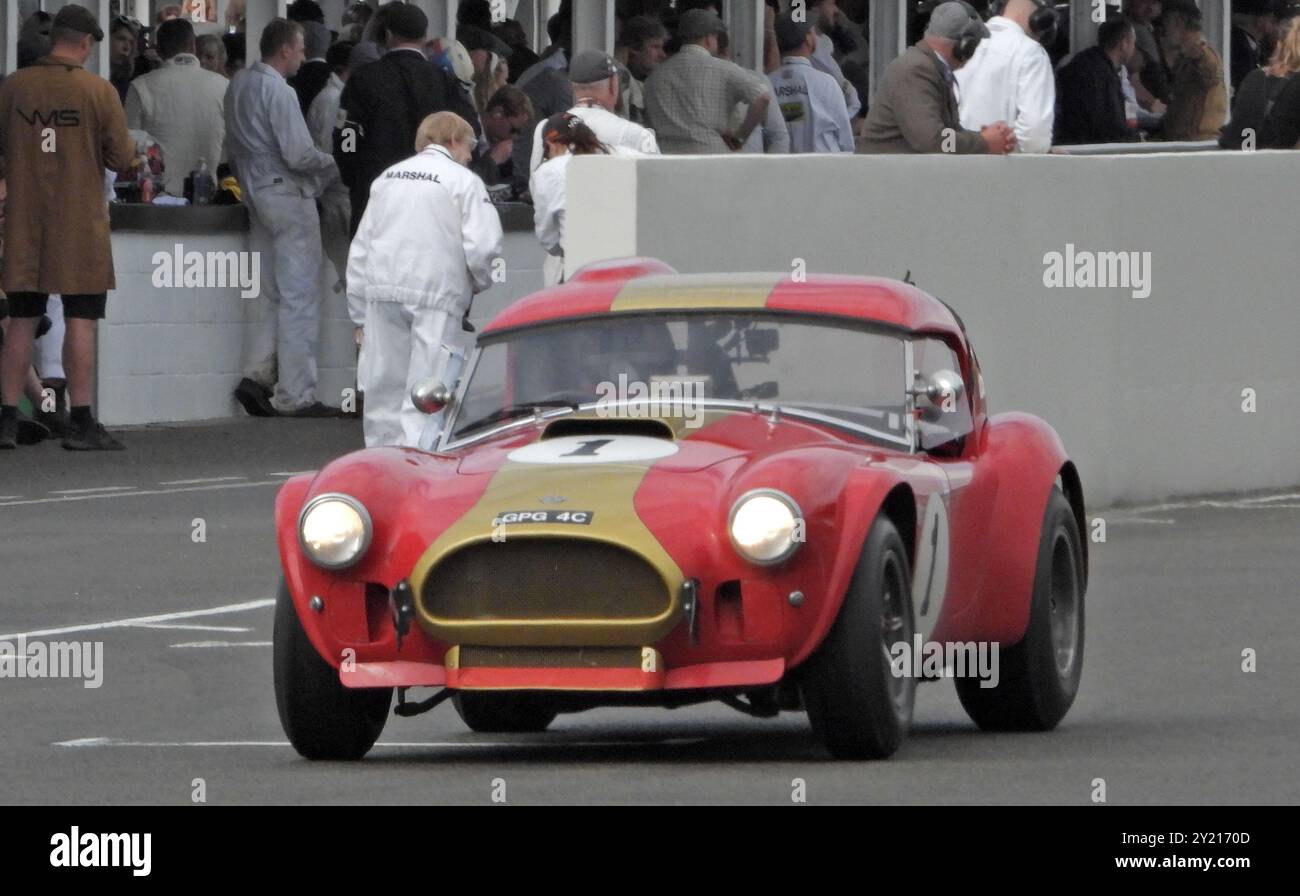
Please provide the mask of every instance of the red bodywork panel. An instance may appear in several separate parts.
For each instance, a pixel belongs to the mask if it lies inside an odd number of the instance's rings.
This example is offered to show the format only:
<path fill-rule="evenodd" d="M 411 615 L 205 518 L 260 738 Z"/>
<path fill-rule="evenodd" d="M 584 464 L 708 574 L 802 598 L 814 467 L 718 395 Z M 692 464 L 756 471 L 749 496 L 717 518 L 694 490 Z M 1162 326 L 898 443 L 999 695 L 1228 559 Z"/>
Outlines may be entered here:
<path fill-rule="evenodd" d="M 441 455 L 396 448 L 367 449 L 342 457 L 314 475 L 289 479 L 276 498 L 278 544 L 288 588 L 311 643 L 351 687 L 428 686 L 586 690 L 740 689 L 773 684 L 812 655 L 833 624 L 869 531 L 888 501 L 913 554 L 915 600 L 933 607 L 923 627 L 935 641 L 992 640 L 1008 646 L 1022 637 L 1027 621 L 1043 516 L 1050 492 L 1068 459 L 1056 433 L 1040 419 L 1019 413 L 985 417 L 982 381 L 965 336 L 948 307 L 911 286 L 881 279 L 809 276 L 805 283 L 779 282 L 765 301 L 768 310 L 867 318 L 917 334 L 937 335 L 952 346 L 962 366 L 974 429 L 955 456 L 934 457 L 880 447 L 828 426 L 742 411 L 723 417 L 676 439 L 677 453 L 650 463 L 633 496 L 633 512 L 687 578 L 698 580 L 697 631 L 692 639 L 684 620 L 653 646 L 660 660 L 651 668 L 445 668 L 450 644 L 436 641 L 416 622 L 399 649 L 387 592 L 408 577 L 431 543 L 479 503 L 509 453 L 542 437 L 542 424 L 519 428 Z M 567 284 L 517 301 L 488 325 L 487 333 L 558 319 L 606 314 L 629 278 L 670 273 L 660 261 L 636 260 L 588 268 Z M 790 560 L 776 567 L 755 566 L 735 553 L 727 533 L 729 511 L 739 496 L 756 488 L 777 488 L 797 501 L 806 525 L 806 541 Z M 308 499 L 327 492 L 350 494 L 369 510 L 374 528 L 371 546 L 358 564 L 340 572 L 324 571 L 307 560 L 298 543 L 298 516 Z M 926 526 L 936 513 L 947 521 L 943 546 Z M 323 613 L 308 608 L 313 595 L 325 599 Z M 600 537 L 595 523 L 579 536 Z"/>

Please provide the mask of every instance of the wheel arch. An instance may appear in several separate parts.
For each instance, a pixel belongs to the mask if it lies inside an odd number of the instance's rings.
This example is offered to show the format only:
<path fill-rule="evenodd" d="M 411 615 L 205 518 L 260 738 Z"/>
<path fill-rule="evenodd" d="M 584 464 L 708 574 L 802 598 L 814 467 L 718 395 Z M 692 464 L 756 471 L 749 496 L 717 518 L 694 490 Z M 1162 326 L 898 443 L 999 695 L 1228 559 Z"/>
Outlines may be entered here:
<path fill-rule="evenodd" d="M 904 482 L 900 482 L 887 494 L 880 507 L 880 513 L 888 518 L 896 527 L 906 547 L 910 569 L 915 573 L 916 555 L 917 523 L 916 498 L 911 486 Z M 863 533 L 859 553 L 870 530 L 869 526 Z"/>
<path fill-rule="evenodd" d="M 1079 530 L 1080 538 L 1083 584 L 1086 589 L 1089 573 L 1089 543 L 1084 496 L 1080 477 L 1073 461 L 1066 461 L 1061 467 L 1058 475 L 1062 489 L 1069 503 Z"/>

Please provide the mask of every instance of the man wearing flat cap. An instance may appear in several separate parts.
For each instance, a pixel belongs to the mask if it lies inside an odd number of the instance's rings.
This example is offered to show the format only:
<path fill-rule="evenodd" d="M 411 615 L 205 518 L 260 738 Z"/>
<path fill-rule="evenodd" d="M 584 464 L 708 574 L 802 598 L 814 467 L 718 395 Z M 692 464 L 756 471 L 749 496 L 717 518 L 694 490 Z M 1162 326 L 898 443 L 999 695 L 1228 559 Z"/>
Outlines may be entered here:
<path fill-rule="evenodd" d="M 679 18 L 676 35 L 681 47 L 677 54 L 657 66 L 646 81 L 644 89 L 647 121 L 655 130 L 661 149 L 667 153 L 723 153 L 739 150 L 756 127 L 765 121 L 772 94 L 771 86 L 765 77 L 717 56 L 719 35 L 726 32 L 725 25 L 711 9 L 686 10 Z M 742 102 L 748 106 L 745 118 L 734 132 L 729 128 L 732 111 Z"/>
<path fill-rule="evenodd" d="M 72 427 L 62 444 L 69 450 L 115 450 L 123 446 L 93 418 L 96 329 L 105 312 L 107 292 L 115 288 L 108 210 L 104 195 L 104 168 L 126 173 L 134 164 L 134 145 L 117 91 L 109 81 L 85 71 L 84 64 L 105 34 L 90 11 L 77 4 L 61 7 L 52 21 L 50 52 L 31 66 L 8 76 L 0 86 L 0 174 L 7 180 L 6 248 L 0 273 L 0 288 L 8 295 L 11 323 L 0 356 L 0 448 L 15 448 L 17 420 L 16 407 L 31 364 L 34 336 L 51 294 L 61 294 L 66 327 L 64 349 Z"/>
<path fill-rule="evenodd" d="M 659 149 L 654 132 L 614 113 L 621 88 L 617 65 L 611 56 L 599 50 L 589 49 L 580 51 L 574 55 L 569 65 L 568 76 L 572 86 L 574 105 L 567 112 L 580 118 L 611 152 L 632 152 L 642 154 L 659 154 Z M 535 128 L 529 170 L 530 174 L 542 164 L 545 145 L 542 134 L 546 122 L 544 118 Z"/>
<path fill-rule="evenodd" d="M 1006 122 L 995 122 L 975 131 L 961 128 L 954 72 L 969 61 L 980 41 L 990 33 L 972 7 L 961 0 L 949 0 L 935 8 L 923 38 L 887 66 L 877 96 L 868 113 L 857 151 L 868 153 L 905 153 L 1006 154 L 1016 149 L 1015 134 Z"/>

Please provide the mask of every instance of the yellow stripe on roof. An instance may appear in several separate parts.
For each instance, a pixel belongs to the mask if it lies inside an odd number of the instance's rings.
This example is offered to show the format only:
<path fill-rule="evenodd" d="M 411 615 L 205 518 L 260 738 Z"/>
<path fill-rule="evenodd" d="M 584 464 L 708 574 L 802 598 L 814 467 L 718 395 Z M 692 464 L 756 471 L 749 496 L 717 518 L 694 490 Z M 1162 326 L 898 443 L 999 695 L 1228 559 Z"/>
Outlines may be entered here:
<path fill-rule="evenodd" d="M 636 278 L 625 284 L 611 304 L 611 312 L 670 309 L 745 308 L 753 309 L 762 308 L 776 285 L 788 276 L 781 273 L 764 273 L 760 274 L 723 274 L 659 275 Z"/>

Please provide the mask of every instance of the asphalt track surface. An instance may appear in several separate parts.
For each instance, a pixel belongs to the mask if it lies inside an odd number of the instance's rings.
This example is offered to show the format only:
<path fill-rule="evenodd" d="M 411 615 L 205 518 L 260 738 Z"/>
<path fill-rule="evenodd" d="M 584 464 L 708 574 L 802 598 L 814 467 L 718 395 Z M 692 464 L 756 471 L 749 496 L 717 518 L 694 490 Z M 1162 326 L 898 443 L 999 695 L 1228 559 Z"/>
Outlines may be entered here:
<path fill-rule="evenodd" d="M 716 704 L 674 710 L 612 709 L 563 716 L 543 735 L 474 735 L 464 728 L 449 704 L 412 719 L 391 718 L 380 742 L 363 763 L 308 763 L 284 743 L 271 685 L 271 605 L 278 571 L 271 512 L 277 482 L 360 445 L 359 425 L 345 421 L 238 421 L 213 425 L 127 430 L 125 453 L 77 455 L 47 444 L 0 456 L 0 639 L 103 641 L 103 687 L 89 690 L 78 680 L 0 678 L 0 804 L 188 804 L 201 777 L 209 804 L 490 803 L 494 794 L 510 803 L 786 803 L 802 778 L 808 803 L 984 803 L 1089 804 L 1102 778 L 1108 804 L 1280 804 L 1300 802 L 1296 744 L 1300 729 L 1300 636 L 1295 605 L 1300 574 L 1300 491 L 1103 512 L 1108 540 L 1092 547 L 1085 667 L 1079 698 L 1060 728 L 1049 734 L 990 735 L 978 731 L 961 710 L 950 681 L 921 686 L 911 736 L 894 759 L 873 763 L 838 763 L 826 758 L 799 713 L 758 721 Z M 1257 672 L 1242 672 L 1242 650 L 1256 650 Z M 196 518 L 206 523 L 206 542 L 191 540 Z"/>

